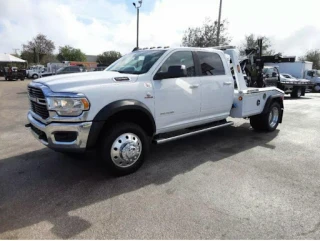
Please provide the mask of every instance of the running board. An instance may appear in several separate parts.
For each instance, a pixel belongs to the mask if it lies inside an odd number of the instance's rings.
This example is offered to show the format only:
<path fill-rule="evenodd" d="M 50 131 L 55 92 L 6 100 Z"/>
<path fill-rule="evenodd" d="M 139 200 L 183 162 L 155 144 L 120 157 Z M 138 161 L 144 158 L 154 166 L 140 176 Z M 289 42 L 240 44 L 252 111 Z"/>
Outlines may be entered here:
<path fill-rule="evenodd" d="M 156 139 L 155 138 L 154 143 L 159 144 L 161 144 L 176 140 L 181 139 L 186 137 L 191 136 L 205 132 L 217 129 L 224 127 L 233 125 L 235 123 L 231 121 L 222 124 L 218 124 L 213 126 L 201 129 L 200 129 L 193 131 L 178 135 L 166 138 L 162 138 Z"/>

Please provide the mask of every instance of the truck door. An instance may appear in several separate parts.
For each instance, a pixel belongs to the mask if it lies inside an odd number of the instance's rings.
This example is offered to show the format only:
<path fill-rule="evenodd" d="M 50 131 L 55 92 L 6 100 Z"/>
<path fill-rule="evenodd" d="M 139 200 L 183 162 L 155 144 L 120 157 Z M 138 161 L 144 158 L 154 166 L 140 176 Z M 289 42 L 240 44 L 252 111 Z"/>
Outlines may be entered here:
<path fill-rule="evenodd" d="M 178 50 L 174 52 L 162 63 L 154 76 L 159 75 L 166 76 L 172 69 L 181 66 L 186 69 L 187 76 L 181 77 L 166 77 L 159 79 L 153 80 L 154 85 L 155 103 L 155 114 L 156 124 L 159 129 L 168 131 L 188 126 L 198 118 L 199 118 L 200 106 L 200 83 L 196 76 L 194 59 L 192 51 Z"/>
<path fill-rule="evenodd" d="M 234 93 L 234 80 L 231 75 L 228 75 L 227 72 L 228 68 L 227 63 L 223 63 L 221 56 L 218 53 L 201 51 L 197 51 L 197 55 L 199 60 L 200 68 L 200 74 L 199 78 L 201 82 L 201 100 L 200 117 L 207 119 L 219 119 L 223 116 L 228 116 L 230 112 L 232 106 Z"/>

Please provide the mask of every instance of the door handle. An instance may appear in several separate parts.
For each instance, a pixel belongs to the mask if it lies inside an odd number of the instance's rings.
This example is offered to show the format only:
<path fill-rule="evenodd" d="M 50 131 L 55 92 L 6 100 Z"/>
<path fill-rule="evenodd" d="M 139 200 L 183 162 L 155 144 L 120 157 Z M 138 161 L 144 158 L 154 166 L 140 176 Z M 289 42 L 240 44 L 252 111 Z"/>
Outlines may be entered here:
<path fill-rule="evenodd" d="M 233 83 L 231 82 L 225 82 L 222 84 L 227 85 L 231 85 Z"/>
<path fill-rule="evenodd" d="M 199 86 L 199 84 L 193 84 L 195 85 L 190 85 L 190 88 L 193 89 L 200 87 Z"/>

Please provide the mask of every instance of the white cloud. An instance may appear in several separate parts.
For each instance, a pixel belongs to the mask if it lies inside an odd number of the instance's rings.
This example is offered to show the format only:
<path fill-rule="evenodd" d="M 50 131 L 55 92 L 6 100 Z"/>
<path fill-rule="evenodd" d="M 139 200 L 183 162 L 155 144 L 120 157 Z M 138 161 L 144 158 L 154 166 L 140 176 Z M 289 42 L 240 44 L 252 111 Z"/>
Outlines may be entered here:
<path fill-rule="evenodd" d="M 0 52 L 12 52 L 14 48 L 21 48 L 21 44 L 30 40 L 38 33 L 44 33 L 50 39 L 54 41 L 57 47 L 68 44 L 74 47 L 80 48 L 87 54 L 98 54 L 104 51 L 113 49 L 125 53 L 132 50 L 136 42 L 136 14 L 128 9 L 133 7 L 123 0 L 116 4 L 106 0 L 75 0 L 55 1 L 15 0 L 2 2 L 0 12 Z M 270 0 L 266 1 L 256 0 L 223 0 L 222 18 L 227 18 L 229 22 L 229 32 L 233 39 L 232 43 L 238 45 L 243 39 L 245 34 L 255 33 L 271 37 L 276 50 L 292 55 L 301 55 L 306 50 L 312 48 L 320 48 L 320 28 L 317 22 L 320 0 L 312 0 L 297 1 L 289 0 Z M 219 0 L 153 0 L 157 2 L 151 12 L 145 12 L 142 5 L 140 16 L 140 46 L 161 46 L 165 45 L 180 46 L 183 31 L 190 26 L 201 25 L 206 16 L 217 19 Z M 88 23 L 81 21 L 81 19 L 86 19 Z"/>

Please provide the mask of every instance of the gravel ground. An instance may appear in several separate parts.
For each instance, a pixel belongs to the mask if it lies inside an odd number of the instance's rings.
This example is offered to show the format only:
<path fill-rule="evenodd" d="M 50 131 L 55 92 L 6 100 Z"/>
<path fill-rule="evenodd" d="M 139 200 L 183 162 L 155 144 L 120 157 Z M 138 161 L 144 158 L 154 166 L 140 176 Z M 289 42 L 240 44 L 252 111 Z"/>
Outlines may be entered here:
<path fill-rule="evenodd" d="M 148 160 L 138 172 L 125 177 L 115 178 L 106 175 L 93 154 L 73 159 L 48 149 L 38 142 L 24 126 L 27 122 L 26 116 L 28 108 L 26 85 L 31 80 L 6 82 L 2 80 L 0 84 L 0 213 L 0 239 L 209 239 L 320 239 L 320 151 L 319 146 L 320 94 L 310 94 L 300 99 L 286 98 L 284 120 L 275 132 L 265 134 L 252 131 L 247 120 L 236 120 L 234 126 L 154 147 Z"/>

